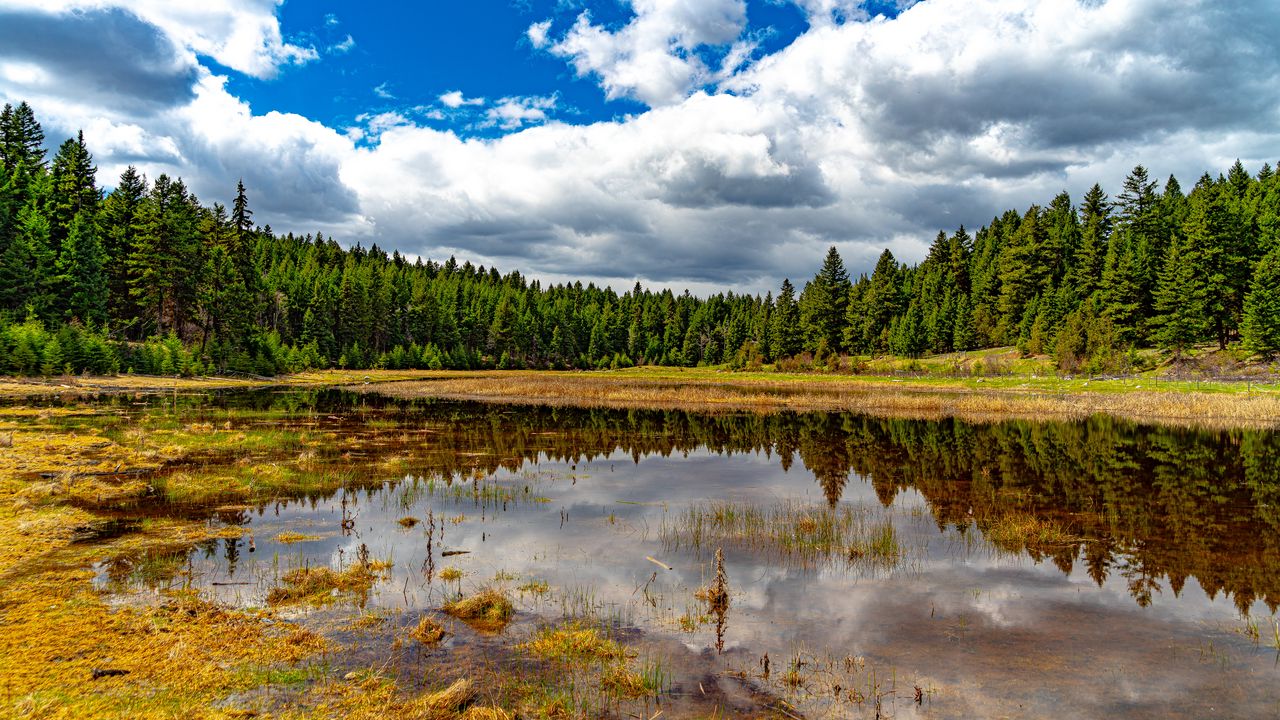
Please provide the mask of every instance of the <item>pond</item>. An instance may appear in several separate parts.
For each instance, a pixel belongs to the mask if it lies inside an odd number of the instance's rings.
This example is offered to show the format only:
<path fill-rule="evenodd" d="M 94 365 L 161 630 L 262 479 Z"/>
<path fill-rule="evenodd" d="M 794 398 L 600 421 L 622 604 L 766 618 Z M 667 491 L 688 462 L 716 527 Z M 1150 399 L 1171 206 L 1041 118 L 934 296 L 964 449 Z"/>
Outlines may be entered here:
<path fill-rule="evenodd" d="M 924 421 L 841 414 L 774 414 L 595 410 L 388 399 L 326 391 L 205 396 L 149 402 L 117 401 L 119 434 L 144 417 L 163 415 L 184 426 L 256 428 L 276 435 L 238 456 L 164 469 L 209 491 L 196 500 L 168 497 L 122 504 L 113 511 L 126 524 L 170 513 L 245 530 L 171 556 L 105 557 L 97 570 L 100 587 L 123 596 L 186 583 L 232 606 L 263 606 L 299 568 L 343 569 L 375 561 L 380 569 L 372 587 L 282 609 L 289 618 L 341 639 L 346 649 L 330 661 L 343 668 L 377 665 L 425 688 L 458 677 L 483 677 L 498 700 L 519 692 L 521 678 L 557 688 L 581 714 L 706 716 L 881 717 L 1280 717 L 1280 435 L 1263 430 L 1207 431 L 1150 427 L 1103 417 L 1067 423 Z M 601 628 L 627 647 L 650 692 L 623 704 L 587 689 L 579 667 L 534 662 L 519 648 L 546 627 Z M 492 586 L 515 600 L 514 622 L 499 633 L 481 632 L 436 612 L 450 601 Z M 264 469 L 325 478 L 250 504 L 217 501 L 216 485 L 229 475 L 269 477 Z M 424 616 L 440 618 L 449 633 L 439 645 L 409 647 L 398 639 Z M 727 589 L 728 609 L 714 602 L 716 587 Z"/>

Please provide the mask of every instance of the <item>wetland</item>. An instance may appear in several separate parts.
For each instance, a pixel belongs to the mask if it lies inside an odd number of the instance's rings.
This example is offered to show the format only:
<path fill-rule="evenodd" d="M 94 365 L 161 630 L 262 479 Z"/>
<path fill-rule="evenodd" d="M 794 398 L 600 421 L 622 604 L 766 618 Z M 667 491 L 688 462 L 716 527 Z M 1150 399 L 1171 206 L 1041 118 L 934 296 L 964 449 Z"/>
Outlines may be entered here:
<path fill-rule="evenodd" d="M 7 705 L 17 716 L 528 717 L 1264 717 L 1280 715 L 1280 436 L 1273 429 L 1154 426 L 1102 415 L 1051 421 L 884 417 L 848 412 L 772 412 L 591 408 L 384 397 L 374 392 L 304 389 L 10 400 L 0 411 L 0 621 L 0 677 Z"/>

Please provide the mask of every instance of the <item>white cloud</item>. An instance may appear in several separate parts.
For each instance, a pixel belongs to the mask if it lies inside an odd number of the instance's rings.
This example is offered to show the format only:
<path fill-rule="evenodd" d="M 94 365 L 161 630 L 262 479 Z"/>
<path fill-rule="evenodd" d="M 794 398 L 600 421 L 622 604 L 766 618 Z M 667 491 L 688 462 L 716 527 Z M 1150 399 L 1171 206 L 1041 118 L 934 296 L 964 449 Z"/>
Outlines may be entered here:
<path fill-rule="evenodd" d="M 670 48 L 693 42 L 740 43 L 731 11 L 724 26 L 689 21 L 674 40 L 640 44 L 632 27 L 661 15 L 657 1 L 621 31 L 611 32 L 581 19 L 565 38 L 600 34 L 600 62 L 602 82 L 612 77 L 620 91 L 653 98 L 655 109 L 632 117 L 584 125 L 548 122 L 555 98 L 503 98 L 484 110 L 485 121 L 511 132 L 493 140 L 468 139 L 419 125 L 403 114 L 368 115 L 342 133 L 296 115 L 251 112 L 217 77 L 199 70 L 190 94 L 176 93 L 158 109 L 103 104 L 84 91 L 101 81 L 46 83 L 29 92 L 31 57 L 11 58 L 0 41 L 0 100 L 31 99 L 52 138 L 82 126 L 100 167 L 111 174 L 133 161 L 145 172 L 183 174 L 204 200 L 227 199 L 237 177 L 245 175 L 259 218 L 280 230 L 315 231 L 437 259 L 450 253 L 547 278 L 636 279 L 697 288 L 775 289 L 783 276 L 803 280 L 814 272 L 826 245 L 837 244 L 853 271 L 868 269 L 885 245 L 905 260 L 918 260 L 937 229 L 979 225 L 1006 208 L 1046 201 L 1064 187 L 1077 196 L 1097 180 L 1114 196 L 1127 169 L 1142 161 L 1161 177 L 1175 172 L 1187 187 L 1202 171 L 1223 169 L 1238 156 L 1254 170 L 1280 147 L 1280 61 L 1270 43 L 1280 29 L 1280 6 L 1268 1 L 1127 0 L 1085 5 L 1075 0 L 929 0 L 895 18 L 816 25 L 785 49 L 751 64 L 697 70 L 733 94 L 691 90 L 687 65 L 676 67 L 671 81 L 639 71 L 640 47 L 651 47 L 678 64 L 692 62 Z M 475 102 L 456 90 L 427 113 Z"/>
<path fill-rule="evenodd" d="M 528 125 L 539 124 L 547 121 L 548 117 L 547 112 L 556 108 L 557 101 L 555 97 L 509 97 L 500 99 L 487 113 L 488 123 L 506 130 L 513 130 Z"/>
<path fill-rule="evenodd" d="M 388 87 L 389 83 L 385 82 L 373 88 L 373 93 L 378 97 L 384 99 L 395 99 L 395 95 L 391 93 Z"/>
<path fill-rule="evenodd" d="M 341 23 L 336 15 L 337 14 L 329 13 L 324 16 L 324 23 L 326 27 L 335 27 Z"/>
<path fill-rule="evenodd" d="M 728 46 L 738 40 L 746 25 L 746 6 L 744 0 L 705 0 L 695 3 L 684 0 L 631 0 L 635 16 L 624 28 L 614 31 L 593 23 L 588 12 L 583 12 L 566 35 L 547 49 L 554 54 L 566 58 L 580 76 L 597 75 L 609 98 L 635 98 L 653 107 L 677 103 L 698 87 L 708 82 L 713 74 L 693 51 L 705 46 Z M 530 26 L 527 33 L 536 48 L 546 46 L 548 25 Z"/>
<path fill-rule="evenodd" d="M 486 103 L 485 98 L 465 98 L 463 92 L 455 90 L 443 94 L 439 96 L 439 101 L 445 106 L 452 109 L 457 109 L 466 106 L 480 106 Z"/>
<path fill-rule="evenodd" d="M 348 52 L 354 48 L 356 43 L 352 35 L 348 34 L 344 40 L 328 47 L 328 52 L 332 53 L 343 54 Z"/>
<path fill-rule="evenodd" d="M 549 44 L 548 35 L 552 24 L 550 20 L 531 24 L 526 31 L 526 36 L 534 48 L 543 49 Z"/>
<path fill-rule="evenodd" d="M 172 0 L 132 0 L 128 3 L 117 0 L 6 0 L 3 6 L 55 13 L 111 8 L 123 9 L 162 29 L 176 44 L 195 54 L 208 56 L 225 66 L 258 78 L 273 78 L 282 65 L 301 64 L 319 58 L 316 49 L 288 43 L 283 39 L 276 14 L 277 6 L 284 0 L 202 0 L 198 2 L 176 2 Z"/>

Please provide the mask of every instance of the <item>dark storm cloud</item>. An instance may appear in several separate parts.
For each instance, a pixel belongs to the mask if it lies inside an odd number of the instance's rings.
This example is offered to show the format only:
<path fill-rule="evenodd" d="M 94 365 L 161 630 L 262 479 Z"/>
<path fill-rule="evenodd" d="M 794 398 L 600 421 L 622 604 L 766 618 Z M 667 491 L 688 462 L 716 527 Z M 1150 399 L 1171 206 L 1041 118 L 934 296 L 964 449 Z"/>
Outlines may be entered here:
<path fill-rule="evenodd" d="M 51 79 L 53 85 L 40 90 L 80 101 L 91 100 L 116 110 L 149 111 L 185 104 L 193 98 L 196 68 L 184 62 L 175 46 L 158 28 L 121 9 L 91 10 L 62 14 L 0 9 L 0 59 L 31 63 L 39 66 Z"/>

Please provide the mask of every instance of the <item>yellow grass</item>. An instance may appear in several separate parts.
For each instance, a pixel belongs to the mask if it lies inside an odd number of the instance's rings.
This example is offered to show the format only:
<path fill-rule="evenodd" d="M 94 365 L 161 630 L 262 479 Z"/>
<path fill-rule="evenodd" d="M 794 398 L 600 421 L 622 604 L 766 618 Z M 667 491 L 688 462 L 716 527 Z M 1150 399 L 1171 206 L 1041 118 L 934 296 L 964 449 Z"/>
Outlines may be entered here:
<path fill-rule="evenodd" d="M 447 603 L 442 608 L 443 612 L 459 619 L 481 632 L 492 633 L 500 632 L 509 624 L 514 614 L 514 607 L 510 599 L 496 589 L 488 588 L 472 596 Z"/>
<path fill-rule="evenodd" d="M 592 407 L 747 411 L 763 413 L 786 411 L 856 411 L 875 415 L 920 418 L 954 417 L 980 421 L 1009 418 L 1068 419 L 1104 413 L 1132 420 L 1182 425 L 1271 427 L 1280 423 L 1280 390 L 1272 386 L 1218 383 L 1198 390 L 1188 383 L 1064 380 L 1051 378 L 951 379 L 895 379 L 883 377 L 722 372 L 706 369 L 638 368 L 624 371 L 584 372 L 512 371 L 433 373 L 430 380 L 389 382 L 351 388 L 402 398 L 420 397 Z"/>

